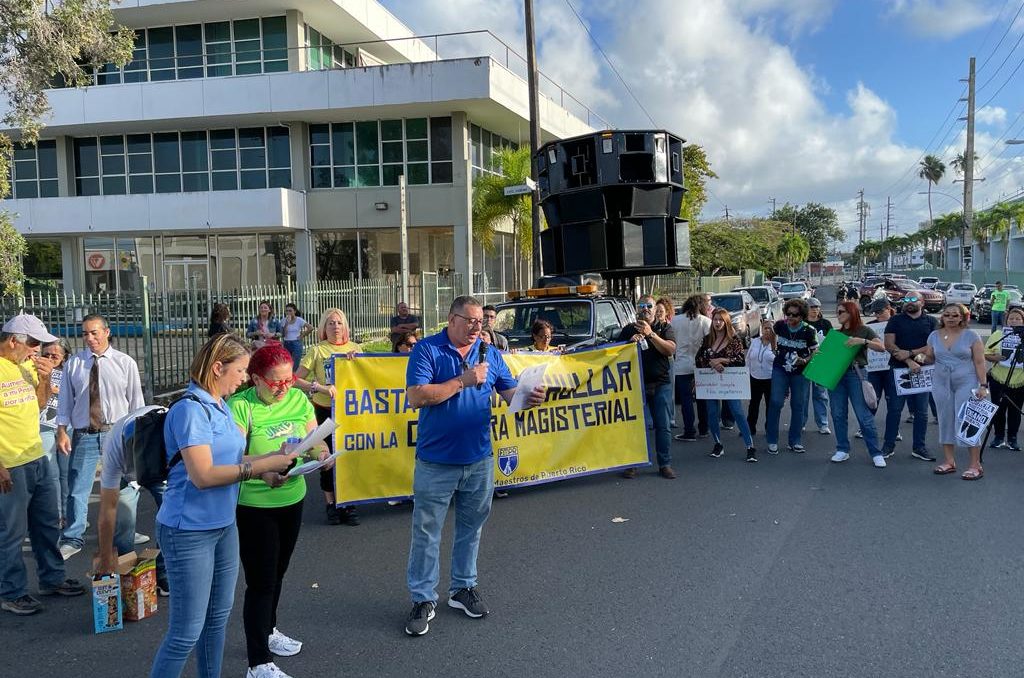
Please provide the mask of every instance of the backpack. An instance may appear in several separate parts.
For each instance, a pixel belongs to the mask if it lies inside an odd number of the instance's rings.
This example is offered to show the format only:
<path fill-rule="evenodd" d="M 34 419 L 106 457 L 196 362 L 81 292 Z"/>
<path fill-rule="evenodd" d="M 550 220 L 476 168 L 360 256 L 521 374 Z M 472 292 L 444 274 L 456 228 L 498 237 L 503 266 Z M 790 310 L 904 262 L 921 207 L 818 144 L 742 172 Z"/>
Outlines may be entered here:
<path fill-rule="evenodd" d="M 202 402 L 198 397 L 188 394 L 171 402 L 166 408 L 152 409 L 138 416 L 128 415 L 123 425 L 121 436 L 124 444 L 126 475 L 133 478 L 142 487 L 161 483 L 167 480 L 171 468 L 183 459 L 179 450 L 168 461 L 164 437 L 164 424 L 170 409 L 183 400 Z M 210 419 L 209 413 L 204 406 L 203 410 Z"/>

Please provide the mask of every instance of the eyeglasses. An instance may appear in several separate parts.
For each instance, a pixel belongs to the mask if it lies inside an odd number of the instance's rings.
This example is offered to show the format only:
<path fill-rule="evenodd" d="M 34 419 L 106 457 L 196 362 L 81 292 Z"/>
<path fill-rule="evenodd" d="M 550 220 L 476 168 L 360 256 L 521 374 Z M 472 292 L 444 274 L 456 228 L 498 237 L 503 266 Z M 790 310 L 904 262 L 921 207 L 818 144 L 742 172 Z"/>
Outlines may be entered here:
<path fill-rule="evenodd" d="M 42 357 L 53 360 L 60 360 L 62 356 L 58 353 L 43 353 Z"/>
<path fill-rule="evenodd" d="M 472 318 L 456 313 L 452 314 L 462 319 L 470 326 L 482 326 L 483 320 L 476 318 Z"/>
<path fill-rule="evenodd" d="M 418 342 L 416 341 L 407 341 L 400 344 L 398 345 L 401 347 L 403 346 L 411 349 Z"/>
<path fill-rule="evenodd" d="M 802 317 L 802 314 L 799 312 L 786 312 L 785 314 L 787 317 L 796 318 Z"/>
<path fill-rule="evenodd" d="M 640 310 L 650 309 L 654 308 L 654 304 L 646 303 L 638 303 L 637 305 L 637 309 Z"/>
<path fill-rule="evenodd" d="M 268 388 L 275 391 L 290 388 L 295 383 L 296 379 L 294 375 L 286 379 L 276 381 L 272 381 L 260 376 L 258 378 L 265 383 Z"/>

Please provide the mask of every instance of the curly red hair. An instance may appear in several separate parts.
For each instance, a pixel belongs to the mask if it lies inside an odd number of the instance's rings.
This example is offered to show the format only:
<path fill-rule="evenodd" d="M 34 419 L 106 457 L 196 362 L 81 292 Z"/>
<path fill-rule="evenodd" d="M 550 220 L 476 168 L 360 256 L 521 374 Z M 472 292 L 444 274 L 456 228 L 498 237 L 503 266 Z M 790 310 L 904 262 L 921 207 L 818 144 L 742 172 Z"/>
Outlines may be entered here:
<path fill-rule="evenodd" d="M 285 363 L 292 364 L 293 360 L 291 354 L 280 344 L 269 344 L 253 352 L 250 358 L 248 370 L 249 374 L 259 376 L 263 379 L 269 371 L 278 366 Z"/>

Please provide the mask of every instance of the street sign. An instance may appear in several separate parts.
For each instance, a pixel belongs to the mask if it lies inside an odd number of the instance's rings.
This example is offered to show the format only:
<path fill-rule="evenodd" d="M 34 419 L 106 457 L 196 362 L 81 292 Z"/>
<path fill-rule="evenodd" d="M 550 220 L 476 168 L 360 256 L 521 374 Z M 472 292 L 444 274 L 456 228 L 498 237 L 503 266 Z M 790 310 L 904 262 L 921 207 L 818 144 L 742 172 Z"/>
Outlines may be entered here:
<path fill-rule="evenodd" d="M 531 178 L 527 177 L 524 183 L 522 184 L 505 187 L 503 190 L 505 196 L 510 196 L 531 194 L 536 187 L 536 183 Z"/>

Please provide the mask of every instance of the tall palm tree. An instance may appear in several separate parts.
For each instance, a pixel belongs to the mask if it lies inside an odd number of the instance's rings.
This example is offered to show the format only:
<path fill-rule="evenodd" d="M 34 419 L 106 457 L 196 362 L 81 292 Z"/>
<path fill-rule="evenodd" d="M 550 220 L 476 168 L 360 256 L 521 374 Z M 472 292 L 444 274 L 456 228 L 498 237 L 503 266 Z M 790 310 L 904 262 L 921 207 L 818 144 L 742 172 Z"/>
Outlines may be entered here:
<path fill-rule="evenodd" d="M 957 154 L 953 161 L 951 161 L 951 165 L 955 172 L 959 176 L 963 176 L 964 172 L 964 166 L 966 161 L 964 152 L 962 152 Z M 979 159 L 978 153 L 973 154 L 975 165 Z"/>
<path fill-rule="evenodd" d="M 777 247 L 776 255 L 785 261 L 791 273 L 795 275 L 795 268 L 807 261 L 810 254 L 810 248 L 805 238 L 800 233 L 788 233 L 782 237 Z"/>
<path fill-rule="evenodd" d="M 483 174 L 474 181 L 472 216 L 473 236 L 488 253 L 494 252 L 494 236 L 501 226 L 510 226 L 513 233 L 513 261 L 517 263 L 513 268 L 513 285 L 520 289 L 519 262 L 523 260 L 529 261 L 532 250 L 531 194 L 512 196 L 505 196 L 504 189 L 509 186 L 524 184 L 531 173 L 531 158 L 529 148 L 524 146 L 518 149 L 502 148 L 496 152 L 495 159 L 501 169 L 501 174 Z"/>
<path fill-rule="evenodd" d="M 932 186 L 937 184 L 945 174 L 946 166 L 937 156 L 931 155 L 926 155 L 920 163 L 919 177 L 926 180 L 928 184 L 928 196 L 929 222 L 932 222 L 932 215 L 931 192 Z"/>
<path fill-rule="evenodd" d="M 1004 249 L 1004 279 L 1009 277 L 1009 258 L 1010 236 L 1013 224 L 1017 222 L 1023 211 L 1021 205 L 1000 202 L 987 211 L 991 217 L 987 229 L 990 240 L 1001 239 Z"/>

